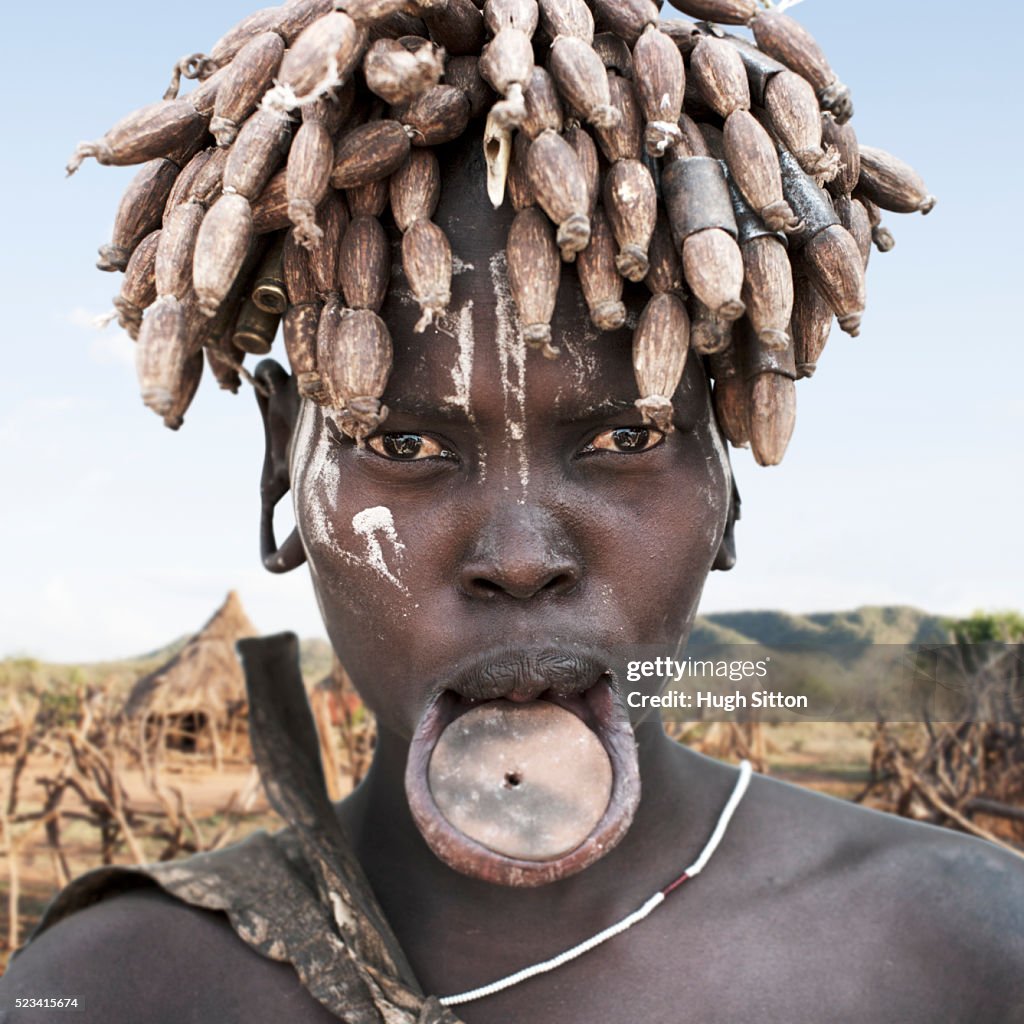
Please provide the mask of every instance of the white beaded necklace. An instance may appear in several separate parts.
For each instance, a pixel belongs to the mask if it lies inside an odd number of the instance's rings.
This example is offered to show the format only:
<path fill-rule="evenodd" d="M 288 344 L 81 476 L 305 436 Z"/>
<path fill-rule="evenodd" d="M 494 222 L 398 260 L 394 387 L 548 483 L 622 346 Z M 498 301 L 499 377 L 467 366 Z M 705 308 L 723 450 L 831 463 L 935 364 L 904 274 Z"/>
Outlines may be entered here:
<path fill-rule="evenodd" d="M 743 760 L 739 767 L 739 775 L 732 792 L 707 843 L 695 861 L 668 885 L 656 892 L 639 908 L 616 923 L 552 958 L 525 968 L 492 983 L 458 994 L 440 998 L 439 1002 L 445 1006 L 455 1006 L 490 996 L 536 976 L 560 967 L 627 930 L 644 919 L 663 903 L 668 895 L 701 872 L 710 860 L 725 834 L 733 815 L 747 790 L 752 770 L 749 761 Z"/>

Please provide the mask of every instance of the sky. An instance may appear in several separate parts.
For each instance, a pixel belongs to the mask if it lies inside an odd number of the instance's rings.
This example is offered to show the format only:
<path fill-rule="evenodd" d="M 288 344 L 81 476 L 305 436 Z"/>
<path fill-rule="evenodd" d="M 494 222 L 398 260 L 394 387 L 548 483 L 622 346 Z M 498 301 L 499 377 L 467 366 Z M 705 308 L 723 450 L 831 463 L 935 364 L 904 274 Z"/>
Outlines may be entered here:
<path fill-rule="evenodd" d="M 853 93 L 859 137 L 911 161 L 940 200 L 930 217 L 888 216 L 897 244 L 892 253 L 872 255 L 863 333 L 852 340 L 835 329 L 814 379 L 799 384 L 797 430 L 782 467 L 761 470 L 746 452 L 733 454 L 743 505 L 735 570 L 711 575 L 702 611 L 769 608 L 801 613 L 901 602 L 948 615 L 1024 605 L 1024 472 L 1024 340 L 1020 324 L 1019 192 L 1024 155 L 1014 99 L 1021 94 L 1018 46 L 1024 15 L 1016 2 L 989 4 L 981 21 L 946 0 L 805 0 L 791 13 L 815 34 Z M 171 433 L 138 400 L 130 341 L 114 326 L 98 332 L 92 322 L 109 308 L 119 279 L 94 269 L 95 250 L 108 236 L 119 197 L 134 171 L 87 164 L 69 181 L 62 170 L 77 141 L 97 137 L 130 110 L 160 97 L 175 59 L 206 47 L 255 6 L 251 0 L 176 0 L 173 5 L 104 0 L 16 5 L 8 13 L 7 94 L 22 98 L 9 126 L 3 164 L 5 244 L 0 247 L 6 323 L 3 402 L 0 406 L 0 524 L 8 541 L 0 566 L 0 654 L 79 662 L 132 655 L 196 629 L 234 587 L 260 630 L 323 634 L 306 570 L 273 578 L 258 560 L 258 487 L 263 438 L 252 393 L 230 396 L 205 381 L 180 433 Z"/>

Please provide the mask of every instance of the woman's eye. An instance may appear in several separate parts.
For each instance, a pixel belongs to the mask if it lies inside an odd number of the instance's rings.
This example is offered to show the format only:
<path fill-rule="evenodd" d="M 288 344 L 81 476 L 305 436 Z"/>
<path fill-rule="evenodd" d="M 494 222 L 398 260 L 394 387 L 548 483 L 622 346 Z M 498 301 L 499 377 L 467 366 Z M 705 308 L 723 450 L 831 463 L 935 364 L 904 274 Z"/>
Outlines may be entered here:
<path fill-rule="evenodd" d="M 415 461 L 431 458 L 453 458 L 453 453 L 445 448 L 440 442 L 423 435 L 412 433 L 386 433 L 369 438 L 366 443 L 378 454 L 388 459 L 402 461 Z"/>
<path fill-rule="evenodd" d="M 620 427 L 607 430 L 599 434 L 586 446 L 585 451 L 601 450 L 624 453 L 634 453 L 644 451 L 657 446 L 664 438 L 664 434 L 656 429 L 644 427 Z"/>

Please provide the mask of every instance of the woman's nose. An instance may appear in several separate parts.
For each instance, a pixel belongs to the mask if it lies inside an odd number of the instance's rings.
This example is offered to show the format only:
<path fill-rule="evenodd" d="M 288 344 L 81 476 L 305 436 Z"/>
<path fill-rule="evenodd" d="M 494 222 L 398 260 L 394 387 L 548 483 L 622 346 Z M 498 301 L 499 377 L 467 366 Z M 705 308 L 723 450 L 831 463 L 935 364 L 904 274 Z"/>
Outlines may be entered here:
<path fill-rule="evenodd" d="M 550 514 L 542 510 L 515 506 L 504 513 L 491 518 L 474 541 L 459 572 L 459 586 L 466 595 L 478 599 L 493 599 L 501 595 L 520 600 L 541 596 L 561 596 L 574 590 L 582 577 L 582 564 L 578 553 L 565 531 Z"/>

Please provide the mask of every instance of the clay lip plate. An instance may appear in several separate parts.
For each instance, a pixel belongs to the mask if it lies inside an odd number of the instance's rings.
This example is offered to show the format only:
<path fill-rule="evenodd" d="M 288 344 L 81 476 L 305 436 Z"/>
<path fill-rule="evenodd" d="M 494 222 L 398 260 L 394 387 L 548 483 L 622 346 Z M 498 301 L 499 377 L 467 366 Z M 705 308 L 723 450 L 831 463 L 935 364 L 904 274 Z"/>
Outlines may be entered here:
<path fill-rule="evenodd" d="M 497 661 L 480 658 L 455 675 L 426 708 L 410 744 L 405 783 L 410 809 L 418 828 L 435 855 L 458 872 L 496 884 L 525 887 L 542 885 L 580 872 L 614 847 L 630 826 L 641 796 L 635 738 L 612 672 L 604 662 L 587 653 L 558 649 L 517 653 Z M 584 841 L 563 855 L 550 860 L 527 860 L 503 855 L 480 844 L 452 826 L 437 806 L 428 782 L 431 755 L 445 729 L 467 711 L 493 699 L 521 703 L 540 699 L 553 702 L 581 719 L 594 733 L 607 754 L 612 768 L 611 794 L 605 812 Z"/>

